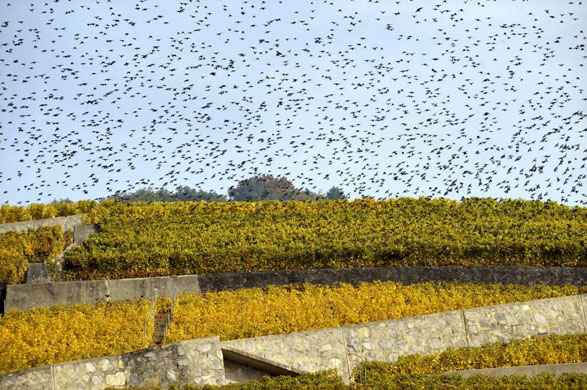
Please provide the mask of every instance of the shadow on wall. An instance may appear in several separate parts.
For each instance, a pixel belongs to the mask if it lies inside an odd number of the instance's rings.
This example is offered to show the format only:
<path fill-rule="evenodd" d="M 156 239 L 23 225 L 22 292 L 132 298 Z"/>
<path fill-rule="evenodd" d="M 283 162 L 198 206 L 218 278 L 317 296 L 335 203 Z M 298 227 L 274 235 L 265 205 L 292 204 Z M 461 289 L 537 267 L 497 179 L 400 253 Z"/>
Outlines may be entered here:
<path fill-rule="evenodd" d="M 0 314 L 4 315 L 5 311 L 4 309 L 6 296 L 7 287 L 7 283 L 5 281 L 1 280 L 0 281 Z"/>

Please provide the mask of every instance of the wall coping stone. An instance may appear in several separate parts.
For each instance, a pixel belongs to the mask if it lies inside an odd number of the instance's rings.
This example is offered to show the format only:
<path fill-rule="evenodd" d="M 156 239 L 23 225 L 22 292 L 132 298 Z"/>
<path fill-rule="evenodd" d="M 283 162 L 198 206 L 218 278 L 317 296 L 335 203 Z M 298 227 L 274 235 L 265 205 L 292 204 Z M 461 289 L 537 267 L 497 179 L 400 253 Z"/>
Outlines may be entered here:
<path fill-rule="evenodd" d="M 123 300 L 153 299 L 160 296 L 168 296 L 173 297 L 185 293 L 200 293 L 197 275 L 180 275 L 176 276 L 168 276 L 144 278 L 137 278 L 106 280 L 70 281 L 7 285 L 4 303 L 4 309 L 6 313 L 12 309 L 26 310 L 30 308 L 85 303 L 96 304 L 100 302 Z"/>

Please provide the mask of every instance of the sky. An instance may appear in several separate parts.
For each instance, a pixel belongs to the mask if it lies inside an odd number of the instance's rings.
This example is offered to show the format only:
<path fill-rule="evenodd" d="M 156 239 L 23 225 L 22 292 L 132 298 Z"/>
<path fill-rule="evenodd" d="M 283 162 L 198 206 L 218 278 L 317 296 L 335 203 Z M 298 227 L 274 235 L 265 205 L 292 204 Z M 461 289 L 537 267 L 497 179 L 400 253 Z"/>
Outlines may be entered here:
<path fill-rule="evenodd" d="M 230 186 L 257 173 L 288 177 L 297 187 L 325 193 L 332 186 L 340 186 L 350 197 L 371 196 L 378 198 L 408 196 L 549 199 L 568 204 L 585 204 L 587 104 L 586 81 L 587 6 L 581 1 L 542 0 L 528 1 L 306 1 L 30 1 L 0 0 L 0 203 L 23 204 L 66 198 L 74 200 L 103 198 L 115 192 L 146 187 L 173 189 L 180 184 L 225 194 Z"/>

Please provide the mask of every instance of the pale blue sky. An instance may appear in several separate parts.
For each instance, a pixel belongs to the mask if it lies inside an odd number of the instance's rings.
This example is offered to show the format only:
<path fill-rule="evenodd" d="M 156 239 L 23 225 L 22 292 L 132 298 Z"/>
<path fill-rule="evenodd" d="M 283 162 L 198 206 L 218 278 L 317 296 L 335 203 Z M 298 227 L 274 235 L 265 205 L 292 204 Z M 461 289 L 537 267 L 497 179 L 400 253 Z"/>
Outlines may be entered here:
<path fill-rule="evenodd" d="M 299 187 L 325 191 L 335 184 L 354 196 L 479 196 L 552 199 L 572 204 L 585 203 L 585 131 L 587 127 L 585 54 L 587 7 L 578 1 L 388 1 L 376 3 L 364 1 L 198 1 L 92 1 L 28 2 L 2 0 L 0 8 L 0 202 L 14 204 L 68 197 L 72 199 L 96 198 L 129 188 L 187 185 L 225 194 L 228 187 L 256 172 L 287 176 Z"/>

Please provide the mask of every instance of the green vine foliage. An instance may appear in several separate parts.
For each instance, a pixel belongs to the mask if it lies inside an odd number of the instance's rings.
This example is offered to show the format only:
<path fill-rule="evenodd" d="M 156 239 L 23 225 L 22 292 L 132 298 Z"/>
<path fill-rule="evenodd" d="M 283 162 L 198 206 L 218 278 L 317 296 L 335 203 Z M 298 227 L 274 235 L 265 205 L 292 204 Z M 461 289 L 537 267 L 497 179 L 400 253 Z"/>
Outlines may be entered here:
<path fill-rule="evenodd" d="M 107 201 L 87 212 L 86 219 L 100 224 L 102 232 L 89 238 L 82 246 L 67 252 L 64 264 L 66 276 L 73 279 L 117 278 L 183 274 L 339 267 L 430 265 L 484 265 L 587 266 L 587 209 L 543 202 L 518 200 L 468 199 L 462 201 L 403 198 L 395 200 L 376 201 L 371 199 L 327 201 L 302 201 L 131 203 Z"/>

